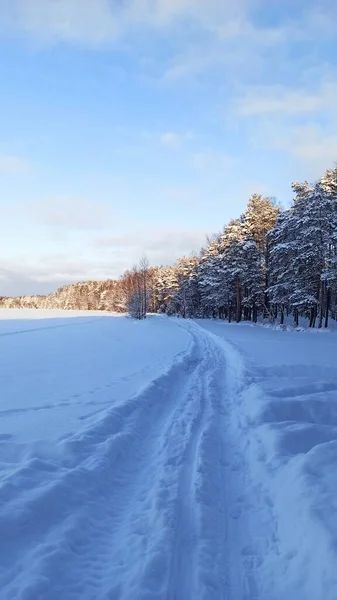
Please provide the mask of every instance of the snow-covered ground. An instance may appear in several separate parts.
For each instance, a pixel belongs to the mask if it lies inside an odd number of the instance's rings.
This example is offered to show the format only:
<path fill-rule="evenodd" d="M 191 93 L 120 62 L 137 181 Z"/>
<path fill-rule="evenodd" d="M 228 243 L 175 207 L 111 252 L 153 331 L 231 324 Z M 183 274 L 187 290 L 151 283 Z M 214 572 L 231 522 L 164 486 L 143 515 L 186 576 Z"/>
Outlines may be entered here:
<path fill-rule="evenodd" d="M 0 310 L 0 600 L 282 600 L 337 600 L 337 405 L 336 334 L 314 336 L 245 325 L 231 325 L 210 321 L 193 322 L 154 316 L 140 323 L 121 317 L 99 313 Z"/>
<path fill-rule="evenodd" d="M 205 321 L 200 323 L 206 330 L 225 340 L 226 369 L 231 369 L 233 383 L 237 382 L 237 396 L 230 414 L 231 432 L 236 431 L 237 448 L 242 462 L 240 467 L 247 475 L 245 497 L 243 508 L 250 521 L 254 534 L 253 544 L 249 557 L 254 563 L 259 592 L 256 597 L 274 600 L 337 600 L 337 337 L 327 331 L 325 335 L 309 335 L 296 332 L 285 332 L 246 324 L 232 325 L 216 322 Z M 259 515 L 263 524 L 259 530 L 256 519 Z"/>

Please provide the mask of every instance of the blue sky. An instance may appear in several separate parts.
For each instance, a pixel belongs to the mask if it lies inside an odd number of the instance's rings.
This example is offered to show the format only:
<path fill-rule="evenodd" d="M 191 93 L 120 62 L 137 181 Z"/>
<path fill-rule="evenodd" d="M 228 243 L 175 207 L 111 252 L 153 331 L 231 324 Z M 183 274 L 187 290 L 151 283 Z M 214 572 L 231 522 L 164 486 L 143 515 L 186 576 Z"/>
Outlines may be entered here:
<path fill-rule="evenodd" d="M 305 0 L 13 0 L 0 0 L 0 214 L 2 226 L 0 240 L 0 295 L 48 292 L 63 284 L 85 279 L 116 277 L 146 252 L 152 264 L 171 263 L 177 257 L 200 248 L 206 235 L 219 230 L 231 218 L 241 214 L 252 192 L 276 196 L 285 206 L 291 201 L 290 183 L 294 180 L 313 180 L 337 160 L 337 9 L 334 0 L 316 2 Z"/>

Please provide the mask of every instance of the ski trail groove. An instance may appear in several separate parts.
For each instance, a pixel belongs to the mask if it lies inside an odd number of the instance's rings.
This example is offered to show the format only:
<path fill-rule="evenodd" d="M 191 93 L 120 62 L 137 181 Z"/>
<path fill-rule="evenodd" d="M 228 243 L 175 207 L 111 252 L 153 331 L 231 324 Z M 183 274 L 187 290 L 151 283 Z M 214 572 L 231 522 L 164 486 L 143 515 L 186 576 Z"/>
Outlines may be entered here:
<path fill-rule="evenodd" d="M 94 319 L 87 319 L 82 317 L 83 320 L 79 323 L 64 323 L 56 325 L 52 325 L 41 327 L 28 328 L 23 330 L 18 330 L 6 332 L 0 334 L 0 338 L 17 335 L 27 334 L 54 329 L 58 329 L 72 327 L 76 327 L 91 324 L 96 324 L 98 320 L 101 320 L 105 317 L 97 317 Z"/>
<path fill-rule="evenodd" d="M 0 580 L 3 600 L 58 600 L 62 597 L 71 600 L 245 600 L 244 577 L 240 568 L 240 519 L 234 522 L 229 515 L 234 512 L 236 497 L 241 490 L 239 477 L 233 466 L 235 442 L 230 437 L 227 425 L 228 395 L 235 393 L 227 387 L 225 356 L 219 343 L 196 324 L 187 321 L 180 324 L 191 334 L 191 344 L 187 353 L 180 355 L 171 367 L 134 398 L 102 413 L 85 431 L 62 442 L 66 458 L 61 467 L 46 464 L 43 471 L 22 474 L 27 480 L 26 490 L 17 501 L 8 480 L 8 503 L 0 513 Z M 30 571 L 29 585 L 25 586 L 25 574 Z M 18 535 L 21 541 L 19 546 L 14 542 Z"/>
<path fill-rule="evenodd" d="M 197 400 L 196 414 L 192 425 L 183 460 L 183 466 L 180 473 L 177 495 L 177 514 L 176 531 L 172 553 L 169 587 L 167 600 L 188 600 L 195 586 L 194 576 L 195 566 L 195 549 L 198 539 L 198 525 L 196 521 L 194 492 L 197 450 L 203 430 L 206 408 L 204 382 L 204 366 L 202 361 L 191 376 L 189 394 Z"/>

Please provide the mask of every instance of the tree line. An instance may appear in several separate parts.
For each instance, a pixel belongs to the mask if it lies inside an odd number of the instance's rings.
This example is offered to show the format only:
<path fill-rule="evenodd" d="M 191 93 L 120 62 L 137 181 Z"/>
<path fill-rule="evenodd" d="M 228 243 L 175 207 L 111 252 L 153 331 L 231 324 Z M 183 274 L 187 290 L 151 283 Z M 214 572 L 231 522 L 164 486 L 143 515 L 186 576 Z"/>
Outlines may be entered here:
<path fill-rule="evenodd" d="M 310 327 L 327 327 L 331 316 L 335 320 L 337 316 L 337 167 L 329 170 L 314 184 L 296 182 L 292 184 L 293 196 L 290 208 L 283 210 L 273 198 L 254 193 L 249 200 L 245 212 L 238 218 L 230 221 L 221 232 L 212 236 L 198 254 L 179 259 L 175 265 L 149 268 L 144 258 L 138 266 L 123 275 L 121 281 L 125 294 L 125 303 L 131 315 L 142 320 L 148 311 L 190 317 L 210 317 L 237 321 L 246 320 L 256 322 L 260 317 L 283 323 L 290 314 L 296 327 L 301 316 L 307 318 Z"/>
<path fill-rule="evenodd" d="M 0 306 L 9 307 L 51 308 L 127 312 L 137 319 L 143 319 L 149 311 L 184 317 L 210 317 L 237 321 L 246 320 L 255 322 L 262 318 L 282 323 L 291 316 L 296 327 L 301 317 L 306 317 L 310 327 L 327 327 L 330 318 L 337 319 L 337 167 L 327 170 L 319 180 L 313 184 L 296 182 L 292 184 L 293 197 L 290 207 L 284 211 L 273 198 L 255 194 L 250 197 L 245 212 L 236 219 L 231 220 L 220 232 L 209 237 L 199 253 L 180 258 L 173 266 L 150 267 L 144 257 L 138 265 L 123 274 L 120 279 L 101 282 L 90 281 L 66 286 L 47 296 L 27 296 L 15 298 L 0 298 Z"/>

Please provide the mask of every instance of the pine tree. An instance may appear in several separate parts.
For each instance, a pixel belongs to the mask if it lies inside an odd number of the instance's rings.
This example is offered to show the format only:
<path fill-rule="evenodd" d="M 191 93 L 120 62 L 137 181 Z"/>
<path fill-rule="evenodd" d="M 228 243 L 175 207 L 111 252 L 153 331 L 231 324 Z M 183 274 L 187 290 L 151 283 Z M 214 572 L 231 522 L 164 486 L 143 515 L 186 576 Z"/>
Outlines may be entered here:
<path fill-rule="evenodd" d="M 296 242 L 293 221 L 294 213 L 291 209 L 280 213 L 273 229 L 268 233 L 269 255 L 269 282 L 270 286 L 268 290 L 269 296 L 274 318 L 280 314 L 280 323 L 284 324 L 285 314 L 290 310 L 290 297 L 294 289 L 295 282 L 294 278 L 294 274 L 291 267 L 293 263 L 296 251 Z"/>
<path fill-rule="evenodd" d="M 173 297 L 172 302 L 175 307 L 177 313 L 184 317 L 193 317 L 198 315 L 200 304 L 200 297 L 198 279 L 198 259 L 196 256 L 180 258 L 175 266 L 177 276 L 178 288 Z"/>
<path fill-rule="evenodd" d="M 224 316 L 224 286 L 222 270 L 222 262 L 220 254 L 220 236 L 216 236 L 215 238 L 210 240 L 208 245 L 201 253 L 198 270 L 198 277 L 200 293 L 200 301 L 202 316 L 207 317 L 213 316 L 214 317 L 219 316 L 220 318 Z"/>
<path fill-rule="evenodd" d="M 269 251 L 268 232 L 275 226 L 276 220 L 280 209 L 273 198 L 267 197 L 257 194 L 253 194 L 248 202 L 244 217 L 245 221 L 245 233 L 247 238 L 255 241 L 258 249 L 261 254 L 261 264 L 264 274 L 264 284 L 265 288 L 264 299 L 264 312 L 267 316 L 269 309 L 269 298 L 268 294 L 269 280 Z"/>

